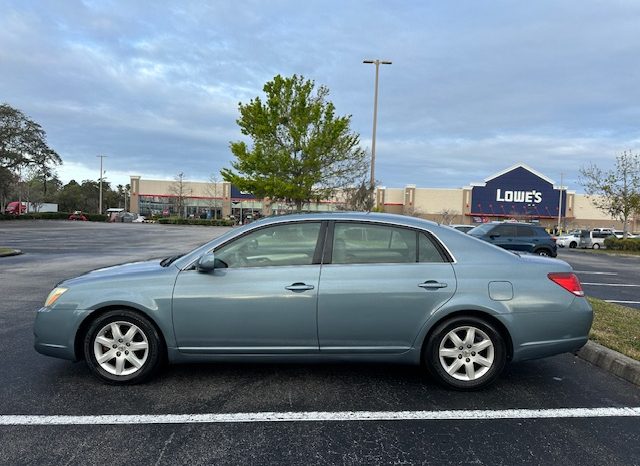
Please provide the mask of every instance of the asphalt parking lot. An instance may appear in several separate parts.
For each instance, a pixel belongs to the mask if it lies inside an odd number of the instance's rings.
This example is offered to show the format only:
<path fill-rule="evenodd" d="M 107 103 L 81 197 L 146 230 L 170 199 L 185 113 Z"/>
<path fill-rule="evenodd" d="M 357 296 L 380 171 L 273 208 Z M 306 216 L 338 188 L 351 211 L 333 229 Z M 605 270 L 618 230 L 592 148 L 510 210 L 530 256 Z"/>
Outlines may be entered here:
<path fill-rule="evenodd" d="M 587 295 L 610 302 L 617 303 L 629 307 L 640 309 L 640 256 L 623 256 L 595 253 L 591 251 L 578 249 L 558 248 L 558 258 L 570 263 L 576 272 Z"/>
<path fill-rule="evenodd" d="M 98 267 L 177 253 L 197 246 L 226 229 L 140 224 L 106 224 L 45 221 L 37 222 L 0 222 L 0 245 L 23 249 L 25 255 L 0 258 L 0 348 L 3 360 L 0 376 L 0 463 L 5 464 L 273 464 L 523 464 L 640 464 L 640 389 L 569 354 L 512 365 L 494 386 L 478 393 L 460 393 L 440 388 L 416 367 L 373 365 L 323 365 L 227 364 L 171 366 L 150 383 L 129 387 L 109 387 L 92 378 L 84 363 L 72 363 L 39 355 L 33 349 L 32 325 L 35 313 L 52 287 L 61 280 Z M 640 283 L 630 261 L 563 250 L 559 257 L 572 263 L 584 282 Z M 619 301 L 640 301 L 633 287 L 584 286 L 587 294 Z M 620 272 L 622 263 L 627 271 L 616 276 L 583 272 Z"/>

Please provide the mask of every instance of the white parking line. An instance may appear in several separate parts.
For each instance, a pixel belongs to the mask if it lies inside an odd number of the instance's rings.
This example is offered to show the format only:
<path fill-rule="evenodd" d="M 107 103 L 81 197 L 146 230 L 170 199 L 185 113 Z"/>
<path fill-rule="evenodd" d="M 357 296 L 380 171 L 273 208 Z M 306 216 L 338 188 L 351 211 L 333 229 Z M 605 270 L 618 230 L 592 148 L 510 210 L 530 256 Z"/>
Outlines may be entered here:
<path fill-rule="evenodd" d="M 625 304 L 640 304 L 640 301 L 633 301 L 615 300 L 605 300 L 605 301 L 610 303 Z"/>
<path fill-rule="evenodd" d="M 425 420 L 474 420 L 582 418 L 615 417 L 640 417 L 640 407 L 628 407 L 616 408 L 603 408 L 522 409 L 494 410 L 409 411 L 353 411 L 331 412 L 266 412 L 244 413 L 139 415 L 56 416 L 36 415 L 0 415 L 0 425 L 36 425 L 40 426 L 55 425 L 110 425 L 167 424 L 226 423 L 289 422 L 321 422 Z"/>
<path fill-rule="evenodd" d="M 582 271 L 574 270 L 574 273 L 580 274 L 591 275 L 606 275 L 615 276 L 619 274 L 615 272 L 608 272 L 588 271 Z"/>
<path fill-rule="evenodd" d="M 640 287 L 640 285 L 638 284 L 628 284 L 608 283 L 593 283 L 581 282 L 582 285 L 598 286 L 602 286 L 623 287 Z"/>

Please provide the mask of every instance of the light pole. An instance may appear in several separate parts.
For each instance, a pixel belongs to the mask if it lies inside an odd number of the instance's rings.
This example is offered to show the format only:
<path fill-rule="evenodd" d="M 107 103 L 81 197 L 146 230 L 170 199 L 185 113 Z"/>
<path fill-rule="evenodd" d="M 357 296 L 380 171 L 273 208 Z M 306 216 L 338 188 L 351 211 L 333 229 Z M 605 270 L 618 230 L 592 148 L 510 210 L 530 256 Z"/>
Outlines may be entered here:
<path fill-rule="evenodd" d="M 102 192 L 103 172 L 103 159 L 107 157 L 107 156 L 102 155 L 98 155 L 97 158 L 100 158 L 100 167 L 99 188 L 99 214 L 102 214 L 102 204 L 103 196 Z"/>
<path fill-rule="evenodd" d="M 561 227 L 561 210 L 562 206 L 563 188 L 563 173 L 561 173 L 560 189 L 559 194 L 558 218 L 558 224 L 557 228 L 558 232 L 558 235 L 560 235 Z"/>
<path fill-rule="evenodd" d="M 375 76 L 374 99 L 373 129 L 372 136 L 371 163 L 370 186 L 373 192 L 375 185 L 375 159 L 376 137 L 377 116 L 378 96 L 379 67 L 380 64 L 391 65 L 392 61 L 382 61 L 377 59 L 375 60 L 364 60 L 363 63 L 368 64 L 375 64 L 376 70 Z"/>

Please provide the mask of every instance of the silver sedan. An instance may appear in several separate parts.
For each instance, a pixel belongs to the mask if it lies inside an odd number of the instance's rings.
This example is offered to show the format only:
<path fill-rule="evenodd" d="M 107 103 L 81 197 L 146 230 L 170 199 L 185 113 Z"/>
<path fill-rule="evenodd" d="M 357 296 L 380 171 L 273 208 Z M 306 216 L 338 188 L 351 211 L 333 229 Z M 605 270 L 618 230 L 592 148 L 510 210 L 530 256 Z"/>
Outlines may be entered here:
<path fill-rule="evenodd" d="M 36 350 L 46 355 L 73 360 L 84 359 L 95 376 L 108 383 L 129 384 L 144 381 L 157 372 L 165 360 L 174 363 L 200 361 L 364 361 L 421 364 L 440 383 L 456 389 L 478 389 L 495 381 L 507 363 L 575 351 L 585 344 L 594 315 L 569 264 L 559 260 L 510 252 L 444 226 L 411 217 L 380 214 L 343 213 L 271 217 L 237 228 L 184 255 L 100 269 L 56 285 L 37 314 L 34 329 Z"/>

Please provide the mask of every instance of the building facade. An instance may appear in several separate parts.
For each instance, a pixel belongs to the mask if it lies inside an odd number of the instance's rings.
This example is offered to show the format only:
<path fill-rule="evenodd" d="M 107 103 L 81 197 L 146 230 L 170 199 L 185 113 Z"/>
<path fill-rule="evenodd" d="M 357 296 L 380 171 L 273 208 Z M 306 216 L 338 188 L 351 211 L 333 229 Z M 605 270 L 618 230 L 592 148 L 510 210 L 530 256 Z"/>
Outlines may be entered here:
<path fill-rule="evenodd" d="M 495 220 L 511 219 L 538 223 L 548 228 L 556 227 L 559 221 L 563 229 L 607 227 L 622 229 L 622 223 L 597 209 L 587 196 L 558 185 L 551 179 L 524 164 L 517 164 L 484 179 L 461 188 L 421 188 L 411 185 L 400 188 L 379 187 L 376 191 L 376 207 L 385 212 L 416 216 L 448 224 L 477 224 Z M 182 210 L 181 215 L 214 218 L 234 216 L 238 220 L 257 215 L 261 216 L 284 213 L 294 210 L 292 206 L 263 199 L 257 199 L 252 194 L 239 191 L 236 187 L 227 182 L 213 183 L 185 182 L 181 191 L 176 189 L 176 182 L 144 179 L 138 176 L 131 176 L 131 210 L 142 215 L 178 214 L 178 208 Z M 303 211 L 333 211 L 344 207 L 344 203 L 337 198 L 304 205 Z M 631 219 L 630 230 L 637 231 L 640 227 L 637 216 Z"/>

